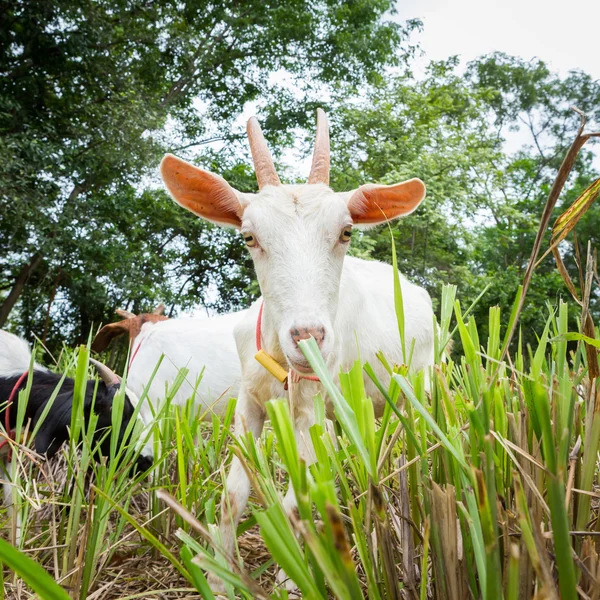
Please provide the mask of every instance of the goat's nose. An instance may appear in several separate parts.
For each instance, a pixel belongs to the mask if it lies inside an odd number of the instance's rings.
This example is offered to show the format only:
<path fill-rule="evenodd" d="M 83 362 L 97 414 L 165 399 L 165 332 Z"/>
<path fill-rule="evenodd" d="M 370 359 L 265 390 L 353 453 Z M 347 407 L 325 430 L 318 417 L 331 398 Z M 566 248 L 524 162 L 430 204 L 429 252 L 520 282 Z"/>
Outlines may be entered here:
<path fill-rule="evenodd" d="M 299 326 L 295 326 L 290 329 L 290 335 L 296 348 L 299 341 L 308 339 L 312 336 L 315 340 L 321 349 L 325 336 L 325 328 L 322 326 L 307 327 Z"/>

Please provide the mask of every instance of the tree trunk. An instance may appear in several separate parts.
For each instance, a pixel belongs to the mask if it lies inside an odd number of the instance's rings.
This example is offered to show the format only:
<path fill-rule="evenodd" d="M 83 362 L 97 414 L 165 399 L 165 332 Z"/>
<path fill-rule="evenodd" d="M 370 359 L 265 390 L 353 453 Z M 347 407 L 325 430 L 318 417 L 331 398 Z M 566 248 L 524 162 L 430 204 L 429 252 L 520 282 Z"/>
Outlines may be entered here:
<path fill-rule="evenodd" d="M 42 344 L 46 344 L 47 337 L 50 321 L 50 315 L 51 307 L 54 301 L 57 291 L 58 286 L 62 275 L 62 270 L 60 267 L 59 269 L 52 292 L 51 291 L 50 297 L 48 303 L 47 311 L 42 339 Z"/>
<path fill-rule="evenodd" d="M 12 288 L 6 299 L 0 306 L 0 329 L 4 326 L 10 313 L 21 295 L 31 275 L 38 267 L 42 261 L 42 256 L 38 251 L 30 259 L 28 264 L 24 265 L 16 278 Z M 91 185 L 85 181 L 80 184 L 75 184 L 66 201 L 63 211 L 64 218 L 69 214 L 66 209 L 73 206 L 80 194 L 88 190 Z M 54 239 L 57 235 L 56 230 L 49 235 L 49 239 Z"/>
<path fill-rule="evenodd" d="M 0 328 L 2 328 L 5 324 L 11 311 L 22 293 L 29 278 L 42 261 L 41 255 L 36 253 L 31 258 L 28 264 L 24 265 L 16 278 L 12 288 L 4 302 L 0 306 Z"/>

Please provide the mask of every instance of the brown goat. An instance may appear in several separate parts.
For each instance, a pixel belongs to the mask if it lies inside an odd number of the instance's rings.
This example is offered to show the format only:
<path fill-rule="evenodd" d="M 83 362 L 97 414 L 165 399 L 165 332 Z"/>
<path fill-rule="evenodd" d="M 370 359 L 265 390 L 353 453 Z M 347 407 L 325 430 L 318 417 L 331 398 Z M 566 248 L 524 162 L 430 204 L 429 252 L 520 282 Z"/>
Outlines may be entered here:
<path fill-rule="evenodd" d="M 165 306 L 161 303 L 150 313 L 143 313 L 138 315 L 122 309 L 117 309 L 116 313 L 125 319 L 118 322 L 108 324 L 102 327 L 94 339 L 91 347 L 94 352 L 102 352 L 107 348 L 112 339 L 121 335 L 127 333 L 131 344 L 135 338 L 139 335 L 142 327 L 146 322 L 154 323 L 168 319 L 164 314 Z"/>

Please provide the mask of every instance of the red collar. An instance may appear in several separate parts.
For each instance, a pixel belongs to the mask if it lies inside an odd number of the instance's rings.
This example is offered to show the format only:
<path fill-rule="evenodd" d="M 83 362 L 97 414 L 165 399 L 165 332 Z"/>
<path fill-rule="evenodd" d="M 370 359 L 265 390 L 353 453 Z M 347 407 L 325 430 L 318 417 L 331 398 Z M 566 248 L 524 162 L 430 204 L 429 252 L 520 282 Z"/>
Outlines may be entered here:
<path fill-rule="evenodd" d="M 288 377 L 284 382 L 284 389 L 288 390 L 288 383 L 290 380 L 295 383 L 298 383 L 300 379 L 310 380 L 316 382 L 320 381 L 319 377 L 315 375 L 304 375 L 290 368 L 288 373 Z M 260 307 L 256 327 L 256 348 L 259 353 L 262 349 L 262 319 L 264 304 L 264 300 L 263 300 Z"/>
<path fill-rule="evenodd" d="M 5 429 L 7 436 L 4 440 L 0 441 L 0 450 L 7 444 L 9 440 L 15 440 L 15 431 L 10 428 L 10 410 L 19 388 L 30 372 L 26 370 L 19 378 L 14 385 L 8 400 L 5 411 Z M 9 461 L 10 459 L 10 449 L 9 451 Z"/>
<path fill-rule="evenodd" d="M 130 358 L 128 368 L 128 375 L 132 364 L 137 354 L 140 349 L 143 340 L 140 340 L 140 341 L 137 346 Z"/>

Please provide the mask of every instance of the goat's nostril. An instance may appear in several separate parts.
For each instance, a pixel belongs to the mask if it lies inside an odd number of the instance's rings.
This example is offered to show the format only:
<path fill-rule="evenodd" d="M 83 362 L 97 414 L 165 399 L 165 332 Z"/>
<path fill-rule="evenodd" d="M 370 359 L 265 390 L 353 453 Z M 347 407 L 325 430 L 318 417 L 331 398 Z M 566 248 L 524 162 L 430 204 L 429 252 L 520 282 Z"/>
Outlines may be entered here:
<path fill-rule="evenodd" d="M 322 327 L 294 327 L 290 328 L 290 335 L 294 343 L 294 347 L 298 347 L 299 342 L 313 337 L 320 348 L 325 337 L 325 328 L 321 326 Z"/>

